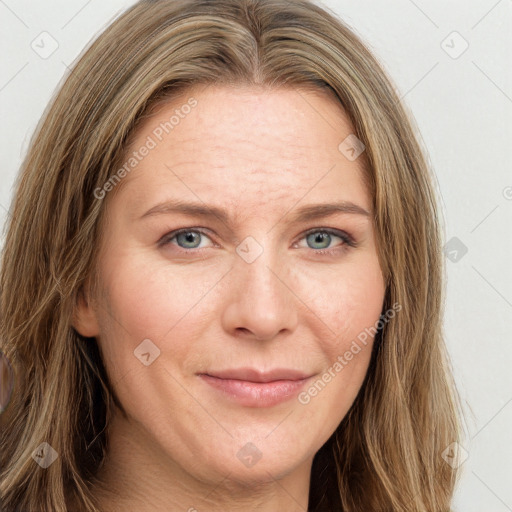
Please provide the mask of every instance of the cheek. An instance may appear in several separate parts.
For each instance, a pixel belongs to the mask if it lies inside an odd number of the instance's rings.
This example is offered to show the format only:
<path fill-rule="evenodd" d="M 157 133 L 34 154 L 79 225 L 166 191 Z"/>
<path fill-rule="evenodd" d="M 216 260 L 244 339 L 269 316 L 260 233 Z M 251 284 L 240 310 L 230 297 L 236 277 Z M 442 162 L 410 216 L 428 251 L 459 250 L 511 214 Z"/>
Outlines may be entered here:
<path fill-rule="evenodd" d="M 385 290 L 384 283 L 377 256 L 369 253 L 347 257 L 346 261 L 337 265 L 308 265 L 295 270 L 290 277 L 290 281 L 295 284 L 294 288 L 297 294 L 308 307 L 311 312 L 311 321 L 323 324 L 328 331 L 329 342 L 328 352 L 343 350 L 346 344 L 350 345 L 350 341 L 366 328 L 372 326 L 377 322 L 382 311 Z"/>
<path fill-rule="evenodd" d="M 109 294 L 99 312 L 102 351 L 112 374 L 115 378 L 141 367 L 140 362 L 134 354 L 145 340 L 149 340 L 162 352 L 172 345 L 173 360 L 179 361 L 187 352 L 190 345 L 187 341 L 196 338 L 204 327 L 206 317 L 203 305 L 205 297 L 213 290 L 225 271 L 223 269 L 202 267 L 200 271 L 196 265 L 171 266 L 164 260 L 149 264 L 142 254 L 140 258 L 117 258 L 116 263 L 105 267 L 104 282 Z"/>
<path fill-rule="evenodd" d="M 339 422 L 346 413 L 356 396 L 365 377 L 371 356 L 373 341 L 384 302 L 385 286 L 377 256 L 369 254 L 356 259 L 347 260 L 345 265 L 339 265 L 337 269 L 322 269 L 320 265 L 315 272 L 302 272 L 299 280 L 301 291 L 312 313 L 310 317 L 312 326 L 316 325 L 316 332 L 328 333 L 317 338 L 321 341 L 321 350 L 325 357 L 326 365 L 313 387 L 305 391 L 304 404 L 322 393 L 322 398 L 317 400 L 317 407 L 321 408 L 333 406 L 339 412 L 335 422 Z"/>
<path fill-rule="evenodd" d="M 326 285 L 326 292 L 313 294 L 311 299 L 313 304 L 320 305 L 315 311 L 323 311 L 322 323 L 328 324 L 329 328 L 335 333 L 321 339 L 321 347 L 326 363 L 322 371 L 311 384 L 299 396 L 299 401 L 304 407 L 304 414 L 308 413 L 309 421 L 321 424 L 323 434 L 326 438 L 334 431 L 348 412 L 361 388 L 367 372 L 372 352 L 373 343 L 382 309 L 385 290 L 379 267 L 366 266 L 365 271 L 358 272 L 356 267 L 342 279 Z"/>

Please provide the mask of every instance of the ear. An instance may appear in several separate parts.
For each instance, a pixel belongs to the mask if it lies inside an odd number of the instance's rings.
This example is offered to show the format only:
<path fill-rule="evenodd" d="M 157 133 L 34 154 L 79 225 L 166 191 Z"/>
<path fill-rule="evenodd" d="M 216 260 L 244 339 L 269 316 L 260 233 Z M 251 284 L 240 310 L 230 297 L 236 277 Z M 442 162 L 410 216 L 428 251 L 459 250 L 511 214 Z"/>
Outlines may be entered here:
<path fill-rule="evenodd" d="M 88 298 L 88 294 L 87 285 L 84 287 L 80 287 L 77 293 L 73 314 L 72 325 L 79 334 L 85 337 L 95 337 L 99 335 L 99 325 L 96 312 L 92 306 L 91 302 Z"/>

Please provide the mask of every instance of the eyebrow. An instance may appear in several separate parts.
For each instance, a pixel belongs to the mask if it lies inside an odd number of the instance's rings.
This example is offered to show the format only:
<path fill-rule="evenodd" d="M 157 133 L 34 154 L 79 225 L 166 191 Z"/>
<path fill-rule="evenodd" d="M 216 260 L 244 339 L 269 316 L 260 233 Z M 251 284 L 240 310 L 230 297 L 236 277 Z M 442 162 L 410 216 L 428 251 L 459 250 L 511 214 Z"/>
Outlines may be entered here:
<path fill-rule="evenodd" d="M 165 215 L 177 213 L 191 216 L 207 218 L 216 217 L 229 227 L 232 223 L 230 217 L 227 211 L 221 208 L 214 206 L 209 206 L 203 203 L 189 202 L 178 200 L 170 200 L 160 203 L 153 207 L 141 216 L 139 220 L 158 215 Z M 295 224 L 327 217 L 339 214 L 355 214 L 370 217 L 370 213 L 365 209 L 358 205 L 349 201 L 340 201 L 333 203 L 327 203 L 313 204 L 301 207 L 293 212 L 290 223 Z M 283 217 L 289 213 L 287 212 Z"/>

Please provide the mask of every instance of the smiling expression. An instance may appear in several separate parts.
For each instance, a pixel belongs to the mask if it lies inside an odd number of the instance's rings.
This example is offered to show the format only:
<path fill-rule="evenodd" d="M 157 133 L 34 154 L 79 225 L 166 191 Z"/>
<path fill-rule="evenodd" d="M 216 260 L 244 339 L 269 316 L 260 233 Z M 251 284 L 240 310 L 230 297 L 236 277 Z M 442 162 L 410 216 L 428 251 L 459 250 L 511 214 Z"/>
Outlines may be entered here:
<path fill-rule="evenodd" d="M 75 326 L 80 333 L 97 338 L 113 387 L 128 415 L 128 422 L 117 415 L 111 428 L 127 431 L 141 452 L 150 452 L 164 465 L 208 482 L 228 473 L 243 482 L 278 478 L 308 464 L 344 418 L 363 383 L 371 355 L 370 342 L 306 405 L 297 400 L 297 394 L 319 379 L 365 328 L 374 325 L 382 311 L 385 289 L 375 243 L 371 197 L 364 182 L 364 154 L 352 161 L 338 147 L 354 130 L 340 105 L 326 94 L 288 88 L 266 90 L 249 87 L 195 87 L 161 106 L 139 126 L 127 154 L 137 151 L 151 139 L 154 143 L 109 200 L 108 221 L 103 228 L 99 268 L 103 292 L 92 306 L 81 305 Z M 198 102 L 169 131 L 155 131 L 192 97 Z"/>

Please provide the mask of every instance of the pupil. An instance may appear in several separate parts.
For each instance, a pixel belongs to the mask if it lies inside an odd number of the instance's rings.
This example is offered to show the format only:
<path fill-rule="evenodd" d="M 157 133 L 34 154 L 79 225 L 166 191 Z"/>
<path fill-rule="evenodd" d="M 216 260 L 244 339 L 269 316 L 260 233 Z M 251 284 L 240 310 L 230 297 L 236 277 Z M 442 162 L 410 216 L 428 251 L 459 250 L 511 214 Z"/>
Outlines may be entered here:
<path fill-rule="evenodd" d="M 315 235 L 315 243 L 319 243 L 320 244 L 324 243 L 324 248 L 325 246 L 326 241 L 328 246 L 330 235 L 327 233 L 319 233 Z"/>
<path fill-rule="evenodd" d="M 182 237 L 181 238 L 181 243 L 187 245 L 185 244 L 195 245 L 195 241 L 196 242 L 199 235 L 193 232 L 184 232 L 180 234 L 178 238 Z"/>

